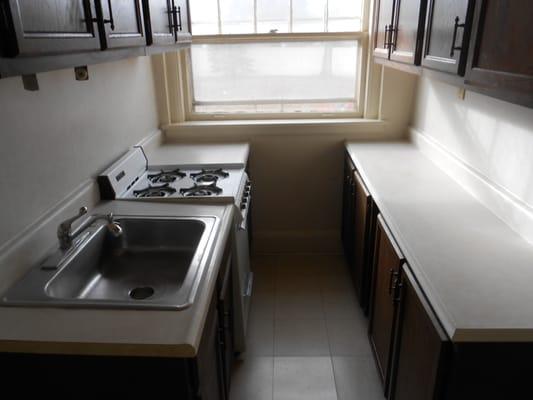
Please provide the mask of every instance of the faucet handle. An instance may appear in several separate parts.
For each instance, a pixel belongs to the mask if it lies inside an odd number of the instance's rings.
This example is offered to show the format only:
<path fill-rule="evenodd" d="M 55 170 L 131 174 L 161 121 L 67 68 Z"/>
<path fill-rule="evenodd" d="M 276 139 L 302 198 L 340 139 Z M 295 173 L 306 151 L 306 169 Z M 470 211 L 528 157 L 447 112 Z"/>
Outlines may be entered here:
<path fill-rule="evenodd" d="M 80 208 L 77 215 L 70 218 L 69 218 L 61 223 L 61 226 L 70 228 L 70 225 L 75 221 L 80 218 L 88 212 L 88 208 L 85 206 Z"/>
<path fill-rule="evenodd" d="M 77 215 L 67 219 L 60 224 L 57 231 L 57 235 L 60 242 L 60 246 L 63 250 L 69 248 L 72 242 L 71 233 L 71 227 L 72 223 L 80 218 L 89 212 L 87 207 L 81 207 Z"/>

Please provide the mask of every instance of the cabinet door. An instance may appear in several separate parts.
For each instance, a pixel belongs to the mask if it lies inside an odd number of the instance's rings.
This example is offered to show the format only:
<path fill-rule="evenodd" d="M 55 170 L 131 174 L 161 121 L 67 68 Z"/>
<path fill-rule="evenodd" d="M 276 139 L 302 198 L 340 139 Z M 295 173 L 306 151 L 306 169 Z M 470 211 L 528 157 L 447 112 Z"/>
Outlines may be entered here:
<path fill-rule="evenodd" d="M 175 4 L 177 8 L 177 38 L 179 42 L 186 42 L 191 40 L 192 38 L 191 34 L 190 21 L 189 5 L 188 0 L 174 0 Z"/>
<path fill-rule="evenodd" d="M 233 328 L 233 306 L 232 301 L 233 297 L 232 274 L 232 270 L 231 266 L 232 260 L 231 254 L 227 248 L 227 252 L 222 270 L 222 279 L 219 284 L 219 302 L 218 306 L 219 316 L 219 328 L 220 342 L 222 350 L 223 363 L 224 390 L 226 398 L 229 398 L 232 366 L 234 359 Z"/>
<path fill-rule="evenodd" d="M 166 45 L 175 43 L 176 39 L 173 23 L 172 6 L 172 0 L 143 0 L 143 9 L 145 21 L 145 26 L 147 42 L 148 45 Z"/>
<path fill-rule="evenodd" d="M 143 46 L 147 45 L 144 33 L 143 14 L 141 4 L 141 0 L 96 0 L 97 10 L 99 17 L 99 26 L 102 33 L 102 39 L 105 44 L 105 48 L 117 48 Z"/>
<path fill-rule="evenodd" d="M 403 257 L 386 226 L 381 216 L 379 214 L 376 232 L 376 245 L 374 265 L 374 278 L 373 299 L 370 312 L 369 333 L 370 342 L 378 365 L 378 369 L 385 387 L 386 392 L 389 386 L 392 348 L 396 310 L 396 306 L 394 302 L 394 288 L 398 281 L 401 265 L 403 261 Z"/>
<path fill-rule="evenodd" d="M 225 400 L 224 393 L 222 367 L 223 369 L 219 333 L 219 321 L 217 309 L 217 296 L 213 296 L 206 320 L 197 357 L 197 373 L 196 386 L 197 398 L 204 400 Z"/>
<path fill-rule="evenodd" d="M 353 247 L 354 241 L 354 193 L 353 172 L 355 168 L 348 154 L 346 154 L 344 167 L 343 192 L 342 227 L 342 240 L 344 252 L 347 262 L 351 269 L 354 259 L 354 251 Z"/>
<path fill-rule="evenodd" d="M 480 91 L 502 99 L 524 105 L 533 108 L 533 52 L 530 47 L 533 42 L 533 30 L 531 26 L 533 11 L 533 2 L 529 0 L 515 0 L 511 1 L 501 0 L 481 0 L 476 2 L 471 40 L 466 75 L 466 83 L 475 87 Z"/>
<path fill-rule="evenodd" d="M 393 42 L 389 59 L 409 64 L 419 65 L 420 63 L 423 42 L 424 24 L 427 0 L 397 0 L 395 10 L 393 33 Z"/>
<path fill-rule="evenodd" d="M 468 44 L 470 35 L 473 6 L 473 1 L 465 0 L 429 0 L 427 15 L 423 54 L 422 65 L 429 68 L 441 71 L 464 75 L 468 51 Z"/>
<path fill-rule="evenodd" d="M 442 398 L 442 386 L 444 374 L 451 348 L 449 340 L 426 300 L 405 264 L 402 268 L 402 276 L 401 283 L 397 288 L 397 294 L 399 302 L 398 333 L 398 339 L 395 353 L 397 360 L 393 379 L 391 400 L 437 400 Z"/>
<path fill-rule="evenodd" d="M 90 0 L 10 0 L 0 2 L 1 25 L 5 25 L 3 29 L 6 36 L 4 44 L 5 54 L 9 56 L 33 56 L 64 53 L 76 51 L 101 50 L 101 44 L 95 20 L 95 11 Z"/>
<path fill-rule="evenodd" d="M 394 0 L 375 0 L 374 21 L 375 26 L 374 39 L 374 56 L 384 58 L 389 58 L 391 37 L 395 2 Z"/>
<path fill-rule="evenodd" d="M 354 259 L 352 265 L 352 276 L 354 284 L 361 306 L 366 310 L 371 276 L 370 272 L 371 268 L 371 256 L 373 249 L 371 241 L 373 212 L 373 201 L 361 177 L 356 170 L 353 174 L 354 190 L 354 200 L 355 204 L 354 209 Z"/>

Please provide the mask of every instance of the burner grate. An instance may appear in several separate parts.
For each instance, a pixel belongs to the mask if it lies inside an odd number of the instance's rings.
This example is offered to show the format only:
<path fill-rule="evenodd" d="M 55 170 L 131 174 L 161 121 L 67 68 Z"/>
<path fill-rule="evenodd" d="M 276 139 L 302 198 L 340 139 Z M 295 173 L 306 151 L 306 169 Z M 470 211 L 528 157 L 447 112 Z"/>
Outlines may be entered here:
<path fill-rule="evenodd" d="M 208 185 L 199 185 L 195 184 L 189 188 L 184 188 L 180 189 L 180 194 L 186 197 L 211 196 L 215 196 L 222 193 L 222 189 L 216 186 L 216 182 Z"/>
<path fill-rule="evenodd" d="M 151 183 L 170 183 L 176 181 L 178 178 L 181 179 L 187 176 L 179 169 L 174 169 L 176 170 L 166 171 L 162 170 L 158 173 L 152 174 L 147 175 L 147 177 Z"/>
<path fill-rule="evenodd" d="M 138 198 L 161 197 L 166 197 L 176 192 L 175 188 L 170 187 L 168 183 L 162 185 L 156 186 L 149 185 L 143 189 L 133 191 L 133 195 Z"/>
<path fill-rule="evenodd" d="M 202 183 L 212 183 L 212 184 L 216 183 L 219 179 L 228 177 L 229 173 L 220 168 L 218 169 L 203 169 L 199 172 L 195 173 L 191 173 L 190 176 L 195 182 Z"/>

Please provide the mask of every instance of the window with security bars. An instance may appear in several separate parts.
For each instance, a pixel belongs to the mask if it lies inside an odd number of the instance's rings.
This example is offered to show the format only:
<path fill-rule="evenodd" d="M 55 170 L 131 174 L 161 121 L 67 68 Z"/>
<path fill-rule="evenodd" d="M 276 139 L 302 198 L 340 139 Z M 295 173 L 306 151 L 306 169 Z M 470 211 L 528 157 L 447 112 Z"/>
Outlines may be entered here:
<path fill-rule="evenodd" d="M 337 116 L 352 116 L 360 113 L 363 87 L 365 52 L 367 38 L 363 0 L 194 0 L 190 2 L 193 40 L 188 67 L 190 106 L 191 116 L 201 118 L 206 115 L 233 116 L 237 114 L 259 115 L 274 114 L 310 116 L 329 114 Z"/>

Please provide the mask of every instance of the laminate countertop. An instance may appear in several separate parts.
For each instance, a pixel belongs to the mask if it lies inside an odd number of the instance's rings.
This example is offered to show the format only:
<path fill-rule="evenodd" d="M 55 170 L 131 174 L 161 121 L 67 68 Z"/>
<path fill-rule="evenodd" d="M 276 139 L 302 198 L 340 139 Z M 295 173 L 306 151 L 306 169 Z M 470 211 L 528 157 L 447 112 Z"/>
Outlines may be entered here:
<path fill-rule="evenodd" d="M 182 167 L 203 165 L 214 168 L 222 166 L 238 168 L 242 168 L 246 166 L 249 154 L 249 145 L 245 143 L 200 144 L 184 144 L 168 142 L 164 142 L 158 145 L 154 144 L 143 146 L 150 167 L 155 168 L 164 166 L 169 167 Z"/>
<path fill-rule="evenodd" d="M 533 341 L 533 246 L 520 236 L 410 143 L 347 143 L 346 148 L 404 255 L 410 268 L 451 340 L 456 342 Z"/>
<path fill-rule="evenodd" d="M 219 268 L 221 264 L 226 243 L 229 239 L 234 213 L 232 205 L 199 205 L 172 203 L 121 201 L 104 202 L 90 213 L 107 213 L 112 212 L 116 215 L 191 217 L 213 216 L 218 219 L 210 237 L 205 256 L 207 264 L 193 305 L 181 311 L 167 310 L 98 309 L 70 308 L 47 308 L 0 306 L 0 352 L 21 352 L 67 354 L 120 355 L 194 357 L 198 349 L 211 297 L 214 292 Z"/>

